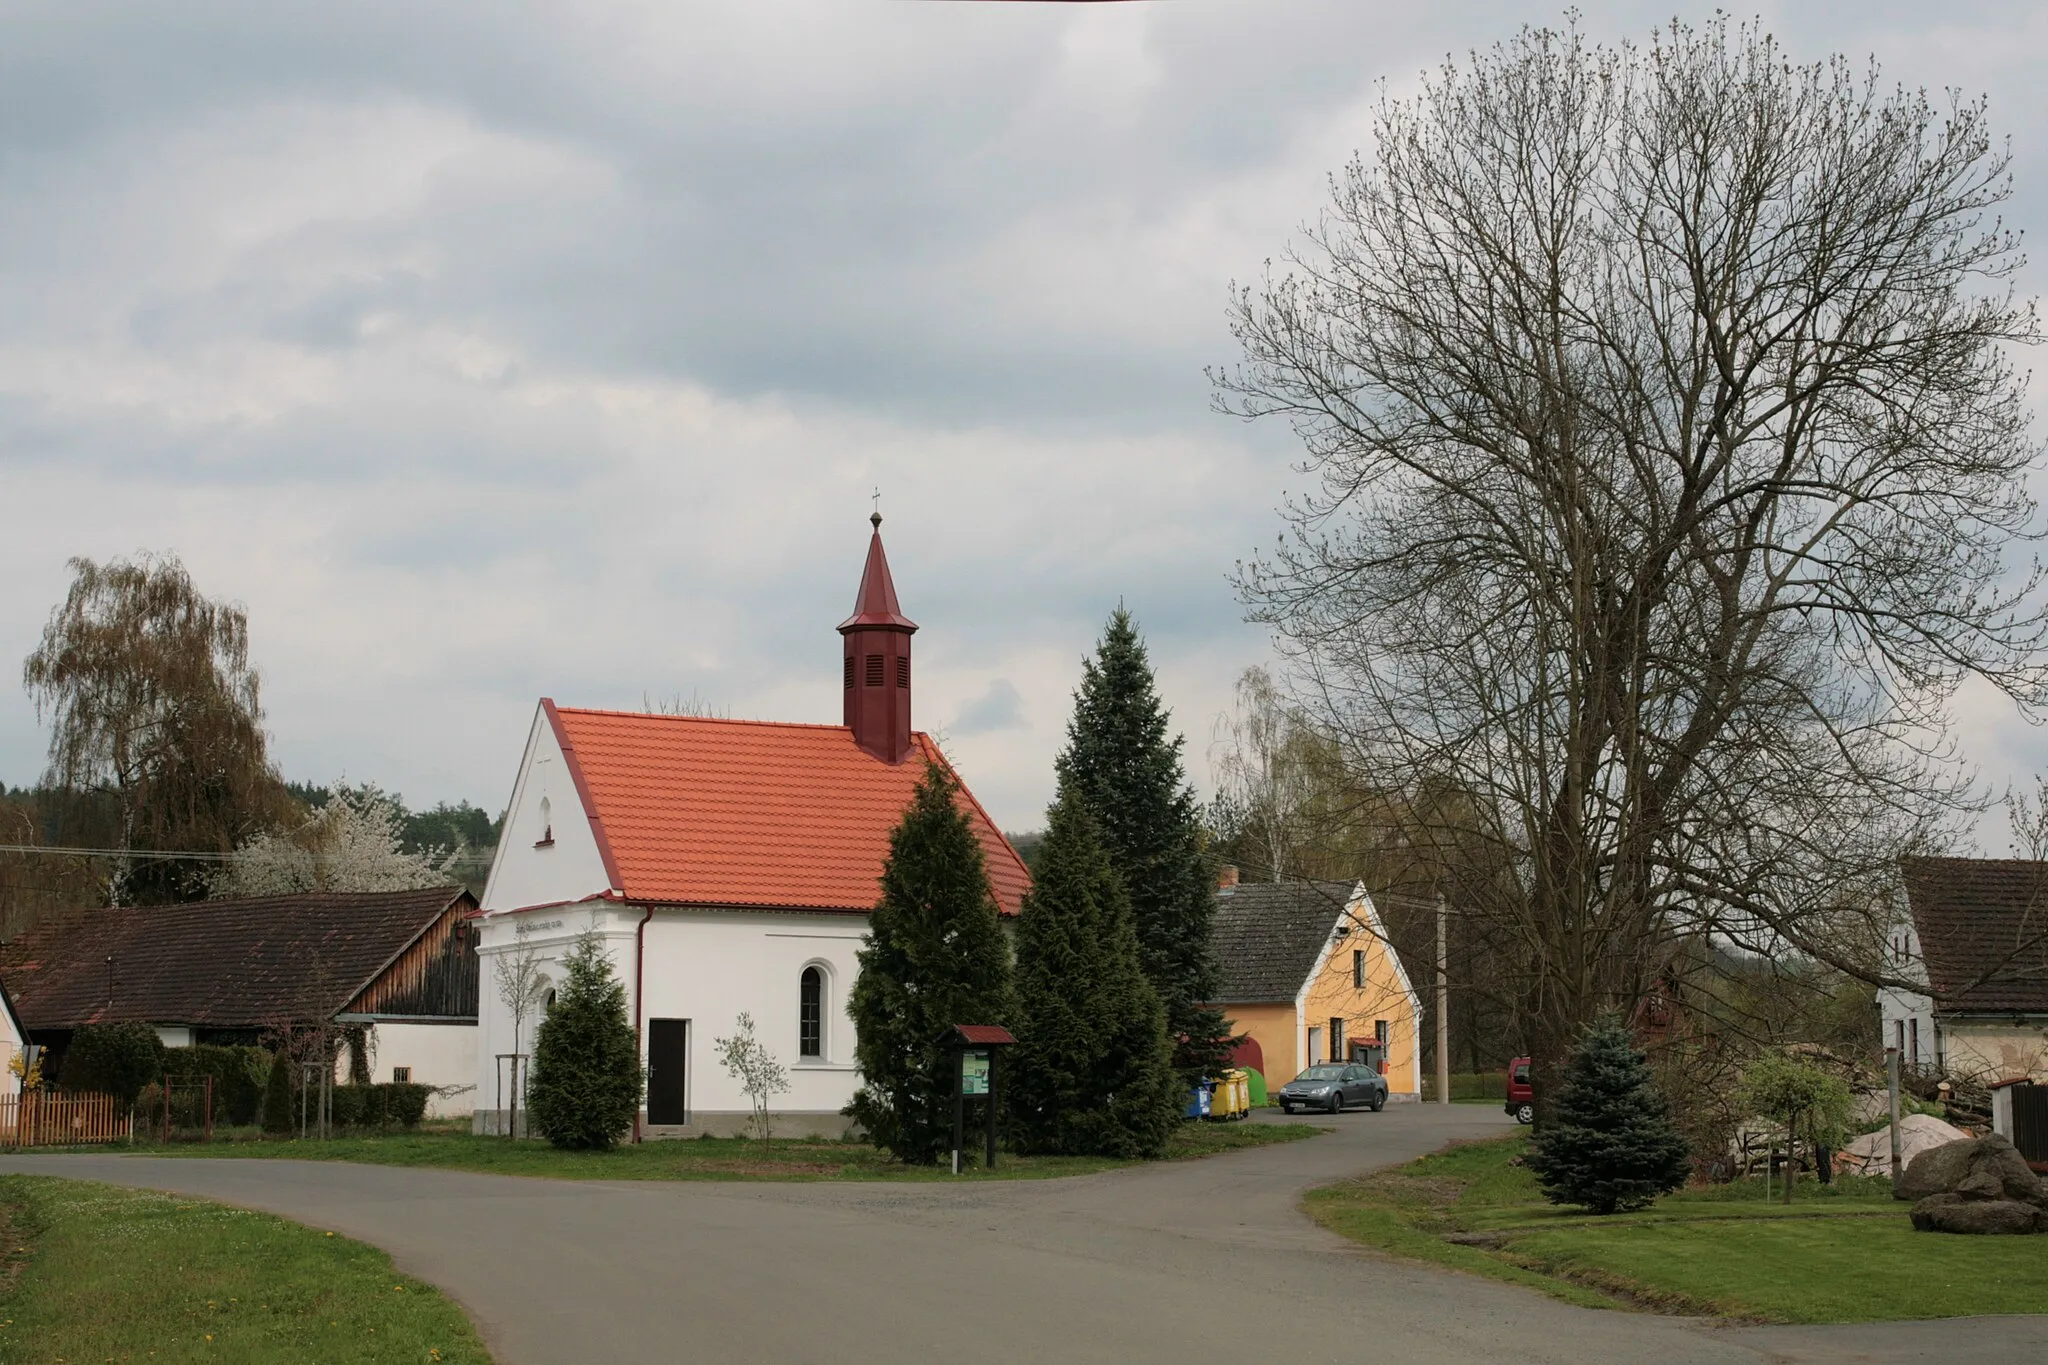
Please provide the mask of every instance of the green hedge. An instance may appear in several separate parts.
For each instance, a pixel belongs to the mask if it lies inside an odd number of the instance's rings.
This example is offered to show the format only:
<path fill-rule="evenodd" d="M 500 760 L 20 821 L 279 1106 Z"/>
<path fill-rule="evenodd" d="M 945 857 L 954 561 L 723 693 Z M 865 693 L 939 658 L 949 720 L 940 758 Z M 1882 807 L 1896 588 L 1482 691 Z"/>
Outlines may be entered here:
<path fill-rule="evenodd" d="M 1451 1096 L 1453 1100 L 1496 1100 L 1504 1102 L 1506 1094 L 1506 1072 L 1479 1072 L 1475 1073 L 1451 1073 Z M 1426 1070 L 1423 1078 L 1422 1095 L 1425 1100 L 1432 1100 L 1436 1098 L 1434 1073 Z"/>
<path fill-rule="evenodd" d="M 421 1121 L 431 1092 L 428 1086 L 412 1083 L 339 1084 L 332 1091 L 332 1119 L 336 1128 L 416 1128 Z"/>
<path fill-rule="evenodd" d="M 215 1123 L 229 1125 L 251 1125 L 259 1120 L 264 1086 L 273 1059 L 262 1047 L 196 1045 L 166 1049 L 163 1075 L 173 1081 L 184 1082 L 206 1077 L 212 1079 Z"/>

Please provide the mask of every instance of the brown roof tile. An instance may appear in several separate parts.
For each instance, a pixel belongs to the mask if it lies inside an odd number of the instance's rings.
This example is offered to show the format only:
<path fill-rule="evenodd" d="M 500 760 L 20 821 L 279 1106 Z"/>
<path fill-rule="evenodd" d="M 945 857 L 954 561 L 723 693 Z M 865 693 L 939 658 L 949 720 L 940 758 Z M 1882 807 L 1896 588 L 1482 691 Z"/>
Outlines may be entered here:
<path fill-rule="evenodd" d="M 2026 860 L 1947 858 L 1902 858 L 1902 873 L 1930 985 L 1946 997 L 1938 1006 L 1945 1012 L 2048 1013 L 2048 863 Z"/>
<path fill-rule="evenodd" d="M 458 886 L 408 891 L 341 894 L 316 893 L 159 906 L 79 910 L 51 916 L 0 949 L 0 974 L 28 1030 L 68 1029 L 85 1023 L 135 1021 L 228 1028 L 261 1027 L 288 1018 L 326 1017 L 340 1010 L 400 952 L 468 892 Z"/>
<path fill-rule="evenodd" d="M 1356 886 L 1351 882 L 1288 882 L 1284 883 L 1244 883 L 1218 891 L 1212 943 L 1223 984 L 1217 1003 L 1230 1004 L 1293 1001 L 1306 981 Z"/>

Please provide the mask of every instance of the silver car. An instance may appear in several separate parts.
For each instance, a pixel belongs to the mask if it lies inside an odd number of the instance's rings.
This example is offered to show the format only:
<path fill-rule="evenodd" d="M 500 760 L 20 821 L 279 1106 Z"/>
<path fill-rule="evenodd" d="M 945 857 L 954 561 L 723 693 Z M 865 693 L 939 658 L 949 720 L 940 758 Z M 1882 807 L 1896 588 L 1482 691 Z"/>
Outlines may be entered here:
<path fill-rule="evenodd" d="M 1364 1065 L 1330 1063 L 1311 1066 L 1281 1088 L 1277 1100 L 1284 1113 L 1292 1114 L 1298 1108 L 1316 1108 L 1336 1114 L 1352 1103 L 1362 1105 L 1374 1111 L 1382 1110 L 1387 1100 L 1388 1085 L 1375 1069 Z"/>

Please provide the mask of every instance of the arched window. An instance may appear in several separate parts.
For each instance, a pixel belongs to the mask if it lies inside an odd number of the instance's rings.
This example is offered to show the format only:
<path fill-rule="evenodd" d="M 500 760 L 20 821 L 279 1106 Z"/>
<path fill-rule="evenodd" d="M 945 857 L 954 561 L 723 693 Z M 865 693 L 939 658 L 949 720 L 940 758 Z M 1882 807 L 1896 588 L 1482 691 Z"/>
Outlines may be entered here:
<path fill-rule="evenodd" d="M 804 968 L 800 981 L 799 1055 L 804 1058 L 822 1058 L 823 973 L 817 966 Z"/>
<path fill-rule="evenodd" d="M 539 816 L 544 828 L 540 839 L 536 841 L 535 847 L 551 846 L 554 842 L 552 831 L 551 803 L 548 797 L 543 796 L 539 803 Z"/>

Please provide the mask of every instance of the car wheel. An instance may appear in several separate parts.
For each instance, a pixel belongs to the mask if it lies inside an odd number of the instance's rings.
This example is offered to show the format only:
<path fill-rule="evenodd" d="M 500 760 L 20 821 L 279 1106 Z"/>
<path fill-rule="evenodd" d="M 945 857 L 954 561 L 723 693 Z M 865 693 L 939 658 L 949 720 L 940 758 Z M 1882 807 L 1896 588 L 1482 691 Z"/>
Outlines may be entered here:
<path fill-rule="evenodd" d="M 1383 1093 L 1375 1096 L 1370 1105 L 1371 1111 L 1376 1113 L 1382 1111 L 1386 1103 L 1386 1097 Z"/>
<path fill-rule="evenodd" d="M 1283 1103 L 1280 1107 L 1284 1115 L 1291 1116 L 1294 1112 L 1294 1108 L 1292 1105 Z"/>
<path fill-rule="evenodd" d="M 1520 1124 L 1527 1125 L 1533 1123 L 1534 1115 L 1533 1103 L 1525 1101 L 1517 1106 L 1514 1112 L 1514 1119 Z"/>
<path fill-rule="evenodd" d="M 1344 1109 L 1344 1101 L 1341 1091 L 1332 1094 L 1328 1104 L 1328 1112 L 1332 1114 L 1342 1113 Z"/>

